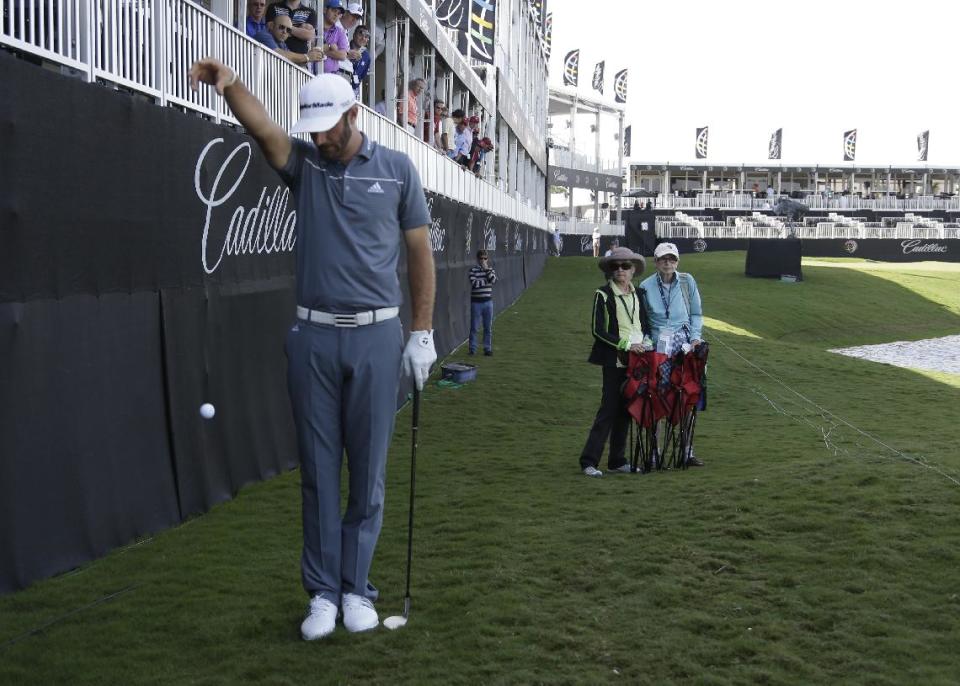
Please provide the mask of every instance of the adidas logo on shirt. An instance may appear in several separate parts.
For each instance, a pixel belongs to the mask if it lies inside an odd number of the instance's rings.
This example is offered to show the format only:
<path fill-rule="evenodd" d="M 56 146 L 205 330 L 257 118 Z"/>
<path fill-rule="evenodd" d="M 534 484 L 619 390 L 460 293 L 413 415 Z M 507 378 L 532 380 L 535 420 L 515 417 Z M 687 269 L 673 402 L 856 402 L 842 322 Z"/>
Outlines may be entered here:
<path fill-rule="evenodd" d="M 383 194 L 384 192 L 379 183 L 380 182 L 374 182 L 374 184 L 369 187 L 367 192 L 370 193 Z"/>

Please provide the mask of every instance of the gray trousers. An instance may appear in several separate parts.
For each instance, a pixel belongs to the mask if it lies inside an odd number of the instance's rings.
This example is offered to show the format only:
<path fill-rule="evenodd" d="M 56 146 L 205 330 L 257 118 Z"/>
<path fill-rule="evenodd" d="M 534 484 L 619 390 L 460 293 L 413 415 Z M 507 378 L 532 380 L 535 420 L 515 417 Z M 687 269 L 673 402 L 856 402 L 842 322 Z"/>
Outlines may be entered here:
<path fill-rule="evenodd" d="M 382 523 L 386 458 L 394 426 L 402 349 L 402 332 L 399 317 L 375 324 L 354 328 L 341 328 L 298 321 L 287 335 L 288 385 L 297 433 L 301 464 L 303 544 L 301 564 L 303 586 L 310 596 L 319 595 L 339 605 L 342 593 L 356 593 L 375 600 L 378 592 L 367 580 Z M 340 477 L 344 450 L 347 454 L 349 493 L 346 511 L 341 517 Z"/>

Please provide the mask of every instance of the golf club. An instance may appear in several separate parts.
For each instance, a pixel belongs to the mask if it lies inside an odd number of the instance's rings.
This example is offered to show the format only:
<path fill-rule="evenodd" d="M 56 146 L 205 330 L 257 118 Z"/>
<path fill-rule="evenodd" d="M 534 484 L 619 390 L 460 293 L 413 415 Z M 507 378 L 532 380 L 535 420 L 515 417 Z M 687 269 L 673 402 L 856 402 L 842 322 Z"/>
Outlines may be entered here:
<path fill-rule="evenodd" d="M 413 393 L 412 428 L 412 442 L 410 472 L 410 486 L 408 524 L 408 538 L 406 576 L 406 589 L 402 616 L 389 616 L 382 622 L 387 629 L 393 630 L 405 626 L 408 619 L 411 605 L 410 586 L 412 554 L 412 543 L 414 508 L 416 460 L 420 406 L 420 391 L 415 387 Z"/>

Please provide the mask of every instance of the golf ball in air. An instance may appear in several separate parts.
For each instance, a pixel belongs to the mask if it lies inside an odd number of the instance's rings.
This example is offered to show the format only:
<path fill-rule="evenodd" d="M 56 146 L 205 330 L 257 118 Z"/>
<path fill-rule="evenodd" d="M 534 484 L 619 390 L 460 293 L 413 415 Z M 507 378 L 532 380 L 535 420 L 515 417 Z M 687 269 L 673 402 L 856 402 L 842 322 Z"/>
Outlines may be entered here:
<path fill-rule="evenodd" d="M 215 408 L 212 404 L 208 403 L 203 403 L 200 408 L 200 415 L 205 419 L 210 419 L 214 417 L 215 413 Z"/>

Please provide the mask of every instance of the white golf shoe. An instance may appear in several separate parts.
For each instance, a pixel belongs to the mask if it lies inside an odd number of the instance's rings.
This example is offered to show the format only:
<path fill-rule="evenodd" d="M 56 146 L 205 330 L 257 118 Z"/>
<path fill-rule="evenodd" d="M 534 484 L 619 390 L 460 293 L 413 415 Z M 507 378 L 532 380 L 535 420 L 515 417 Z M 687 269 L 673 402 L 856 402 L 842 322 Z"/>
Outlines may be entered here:
<path fill-rule="evenodd" d="M 584 475 L 591 477 L 603 477 L 603 472 L 595 467 L 591 466 L 588 466 L 582 470 Z"/>
<path fill-rule="evenodd" d="M 301 624 L 302 639 L 309 641 L 322 638 L 332 633 L 335 628 L 338 609 L 334 603 L 320 596 L 314 596 L 311 600 L 307 616 Z"/>
<path fill-rule="evenodd" d="M 372 602 L 366 597 L 356 594 L 347 593 L 343 595 L 342 600 L 343 619 L 344 627 L 350 632 L 360 632 L 372 630 L 379 626 L 379 619 Z"/>
<path fill-rule="evenodd" d="M 626 463 L 617 468 L 612 469 L 608 469 L 608 472 L 615 473 L 632 473 L 633 471 L 631 465 L 628 463 Z"/>

